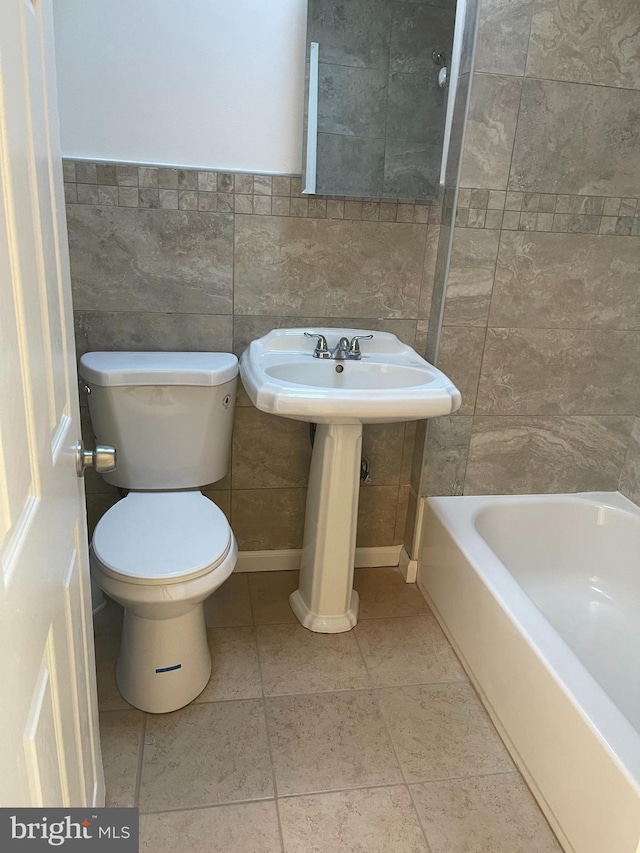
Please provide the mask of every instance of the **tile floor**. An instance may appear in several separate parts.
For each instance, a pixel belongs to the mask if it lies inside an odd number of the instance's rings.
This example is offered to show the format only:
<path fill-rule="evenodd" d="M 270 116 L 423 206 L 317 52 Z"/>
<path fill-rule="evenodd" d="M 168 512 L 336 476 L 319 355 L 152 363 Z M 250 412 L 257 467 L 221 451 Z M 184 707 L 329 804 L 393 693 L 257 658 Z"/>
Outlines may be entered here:
<path fill-rule="evenodd" d="M 361 597 L 360 624 L 350 633 L 334 635 L 313 634 L 299 626 L 288 606 L 288 594 L 296 587 L 297 572 L 234 574 L 206 604 L 214 671 L 208 687 L 191 705 L 172 714 L 150 716 L 130 707 L 120 696 L 113 680 L 122 611 L 113 602 L 96 617 L 96 644 L 102 743 L 107 785 L 107 806 L 140 806 L 142 853 L 467 853 L 560 853 L 560 848 L 420 593 L 393 569 L 357 569 L 356 585 Z"/>

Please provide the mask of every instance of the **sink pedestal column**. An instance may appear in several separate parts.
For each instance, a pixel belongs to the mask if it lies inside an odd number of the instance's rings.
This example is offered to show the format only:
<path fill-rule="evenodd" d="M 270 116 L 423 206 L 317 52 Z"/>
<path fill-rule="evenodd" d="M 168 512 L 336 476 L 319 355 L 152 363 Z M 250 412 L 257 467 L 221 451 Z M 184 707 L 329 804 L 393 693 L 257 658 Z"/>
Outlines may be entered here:
<path fill-rule="evenodd" d="M 304 537 L 299 587 L 290 597 L 290 604 L 296 616 L 303 626 L 315 632 L 326 633 L 344 632 L 353 628 L 357 621 L 359 598 L 353 587 L 362 439 L 362 425 L 317 424 L 307 495 Z"/>

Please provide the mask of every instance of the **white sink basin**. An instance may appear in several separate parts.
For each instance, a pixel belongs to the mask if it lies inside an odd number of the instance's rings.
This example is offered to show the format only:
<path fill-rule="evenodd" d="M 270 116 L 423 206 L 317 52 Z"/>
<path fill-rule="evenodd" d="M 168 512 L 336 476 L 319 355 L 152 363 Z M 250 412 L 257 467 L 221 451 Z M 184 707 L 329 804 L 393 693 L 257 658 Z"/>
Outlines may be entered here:
<path fill-rule="evenodd" d="M 355 424 L 406 421 L 450 414 L 461 405 L 460 393 L 447 377 L 392 334 L 362 330 L 320 328 L 311 330 L 297 329 L 275 330 L 251 343 L 240 359 L 240 372 L 245 389 L 255 406 L 263 411 L 293 419 L 328 424 Z M 350 339 L 355 335 L 373 334 L 373 339 L 361 341 L 362 358 L 358 361 L 313 358 L 314 340 L 304 336 L 305 330 L 324 334 L 331 349 L 343 335 Z"/>

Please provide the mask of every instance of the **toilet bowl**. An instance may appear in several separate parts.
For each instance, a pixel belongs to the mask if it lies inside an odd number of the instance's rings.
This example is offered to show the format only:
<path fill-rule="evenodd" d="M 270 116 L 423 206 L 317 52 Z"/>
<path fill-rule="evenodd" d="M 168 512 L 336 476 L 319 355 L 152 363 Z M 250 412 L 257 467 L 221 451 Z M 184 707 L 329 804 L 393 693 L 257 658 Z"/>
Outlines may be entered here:
<path fill-rule="evenodd" d="M 136 707 L 151 713 L 163 713 L 184 706 L 204 689 L 211 675 L 211 659 L 207 641 L 203 603 L 231 574 L 238 557 L 235 538 L 223 513 L 207 498 L 197 491 L 164 493 L 131 493 L 107 512 L 96 526 L 90 551 L 92 577 L 102 590 L 125 608 L 121 646 L 116 669 L 116 681 L 123 698 Z"/>
<path fill-rule="evenodd" d="M 91 420 L 97 443 L 115 446 L 117 469 L 103 475 L 105 480 L 129 491 L 97 523 L 90 548 L 91 576 L 101 590 L 124 607 L 122 637 L 115 678 L 122 696 L 133 706 L 152 713 L 171 712 L 189 703 L 205 688 L 211 673 L 211 658 L 207 640 L 203 602 L 230 576 L 238 556 L 234 535 L 222 511 L 197 489 L 224 477 L 228 466 L 238 367 L 236 357 L 227 353 L 87 353 L 80 359 L 80 373 L 87 387 Z"/>

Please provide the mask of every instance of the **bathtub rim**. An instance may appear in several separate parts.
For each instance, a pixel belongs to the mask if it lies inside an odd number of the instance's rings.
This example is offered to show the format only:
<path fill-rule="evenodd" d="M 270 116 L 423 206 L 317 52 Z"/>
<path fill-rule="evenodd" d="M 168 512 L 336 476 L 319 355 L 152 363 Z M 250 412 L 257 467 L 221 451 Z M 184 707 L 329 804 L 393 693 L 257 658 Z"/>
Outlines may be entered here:
<path fill-rule="evenodd" d="M 486 541 L 474 524 L 478 513 L 489 505 L 497 506 L 519 504 L 579 503 L 608 508 L 634 516 L 640 524 L 640 508 L 618 492 L 584 492 L 571 494 L 529 495 L 444 496 L 427 498 L 427 505 L 454 538 L 456 545 L 512 623 L 524 638 L 532 651 L 633 788 L 640 795 L 640 734 L 595 679 L 573 650 L 564 641 Z M 423 549 L 430 547 L 425 541 Z"/>

